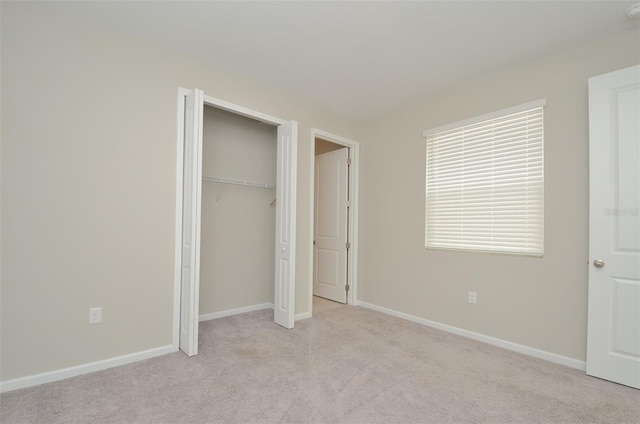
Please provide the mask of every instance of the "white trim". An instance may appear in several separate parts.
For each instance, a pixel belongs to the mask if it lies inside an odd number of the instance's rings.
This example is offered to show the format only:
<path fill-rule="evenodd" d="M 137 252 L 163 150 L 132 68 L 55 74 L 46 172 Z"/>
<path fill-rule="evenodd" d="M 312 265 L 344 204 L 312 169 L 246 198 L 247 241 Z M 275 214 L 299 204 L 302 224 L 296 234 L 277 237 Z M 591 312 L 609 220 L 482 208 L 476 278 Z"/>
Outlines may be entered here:
<path fill-rule="evenodd" d="M 264 303 L 245 307 L 237 308 L 213 313 L 200 315 L 199 320 L 201 322 L 225 317 L 259 310 L 269 309 L 273 309 L 274 307 L 273 303 Z M 298 321 L 310 318 L 312 316 L 310 312 L 306 312 L 304 313 L 296 314 L 294 318 L 295 321 Z"/>
<path fill-rule="evenodd" d="M 582 371 L 586 371 L 586 363 L 583 361 L 534 348 L 485 335 L 429 320 L 365 302 L 359 300 L 357 305 L 423 325 L 475 340 L 516 352 L 545 360 L 577 369 Z"/>
<path fill-rule="evenodd" d="M 273 309 L 274 306 L 273 303 L 263 303 L 249 306 L 236 308 L 217 312 L 206 314 L 201 314 L 199 317 L 199 322 L 201 322 L 216 319 L 234 315 L 250 312 L 267 309 Z"/>
<path fill-rule="evenodd" d="M 310 215 L 309 219 L 310 225 L 310 240 L 314 239 L 314 212 L 315 172 L 315 139 L 320 138 L 327 141 L 350 148 L 351 167 L 349 175 L 350 197 L 349 231 L 350 251 L 348 258 L 348 262 L 350 290 L 347 297 L 347 304 L 352 305 L 357 304 L 358 270 L 358 255 L 359 237 L 358 233 L 359 213 L 359 142 L 318 129 L 312 127 L 311 132 L 310 167 Z M 313 301 L 313 245 L 311 242 L 309 248 L 311 263 L 309 277 L 308 314 L 312 317 Z"/>
<path fill-rule="evenodd" d="M 216 98 L 204 94 L 204 104 L 240 115 L 269 124 L 276 126 L 286 124 L 288 121 L 241 106 Z"/>
<path fill-rule="evenodd" d="M 39 385 L 69 378 L 136 362 L 167 354 L 176 352 L 177 348 L 171 344 L 164 346 L 143 351 L 102 360 L 86 364 L 19 378 L 11 380 L 0 382 L 0 392 L 5 392 Z"/>
<path fill-rule="evenodd" d="M 542 98 L 534 101 L 519 105 L 492 112 L 460 121 L 430 129 L 423 131 L 423 137 L 424 137 L 444 131 L 477 123 L 488 120 L 494 119 L 499 117 L 521 112 L 528 110 L 546 106 L 546 98 Z"/>
<path fill-rule="evenodd" d="M 311 312 L 304 312 L 306 313 L 302 313 L 296 314 L 294 320 L 297 321 L 303 320 L 306 319 L 311 318 L 312 316 Z"/>
<path fill-rule="evenodd" d="M 172 345 L 176 351 L 179 349 L 179 335 L 180 331 L 179 326 L 180 322 L 181 274 L 182 235 L 183 193 L 183 181 L 184 125 L 184 115 L 185 99 L 190 90 L 180 87 L 178 88 L 177 111 L 177 132 L 176 155 L 177 159 L 176 166 L 176 215 L 174 265 L 174 282 L 173 305 L 173 336 Z"/>

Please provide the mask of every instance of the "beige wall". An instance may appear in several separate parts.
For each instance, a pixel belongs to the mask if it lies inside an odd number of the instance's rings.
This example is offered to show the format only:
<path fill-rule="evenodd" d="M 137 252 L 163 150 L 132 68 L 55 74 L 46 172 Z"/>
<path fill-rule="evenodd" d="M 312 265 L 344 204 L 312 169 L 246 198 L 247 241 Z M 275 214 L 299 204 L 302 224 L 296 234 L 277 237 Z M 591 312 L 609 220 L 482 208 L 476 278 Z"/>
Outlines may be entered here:
<path fill-rule="evenodd" d="M 363 301 L 577 359 L 585 358 L 587 263 L 588 136 L 587 117 L 587 77 L 640 62 L 638 32 L 629 32 L 495 75 L 426 100 L 383 118 L 362 124 L 345 121 L 266 87 L 224 72 L 216 66 L 106 30 L 44 4 L 2 2 L 2 47 L 2 234 L 0 379 L 4 381 L 167 345 L 172 342 L 175 229 L 176 103 L 178 87 L 203 89 L 206 94 L 285 119 L 299 121 L 296 277 L 296 313 L 306 313 L 310 270 L 310 134 L 313 127 L 361 141 L 359 295 Z M 483 254 L 425 251 L 423 247 L 424 213 L 424 149 L 422 130 L 540 98 L 546 96 L 546 228 L 545 257 L 538 259 Z M 103 306 L 103 324 L 87 325 L 89 307 Z M 478 305 L 472 306 L 465 302 L 468 289 L 478 291 Z"/>
<path fill-rule="evenodd" d="M 311 127 L 360 140 L 359 127 L 266 87 L 219 70 L 214 63 L 206 63 L 111 31 L 63 13 L 48 4 L 2 2 L 1 40 L 2 86 L 2 214 L 1 325 L 0 380 L 4 381 L 172 344 L 176 189 L 176 120 L 178 87 L 201 88 L 208 95 L 284 119 L 299 121 L 296 277 L 296 313 L 306 313 L 311 259 L 309 253 L 309 192 Z M 103 324 L 88 326 L 88 308 L 102 306 Z"/>
<path fill-rule="evenodd" d="M 576 48 L 531 64 L 502 72 L 431 98 L 378 120 L 368 123 L 361 152 L 361 244 L 359 297 L 364 301 L 431 320 L 580 360 L 585 360 L 586 340 L 588 245 L 588 134 L 587 79 L 592 76 L 640 63 L 640 38 L 637 30 Z M 535 100 L 546 97 L 545 122 L 545 251 L 542 259 L 475 253 L 424 250 L 424 210 L 425 148 L 422 132 L 427 129 Z M 478 293 L 478 305 L 467 304 L 467 293 L 470 289 Z"/>
<path fill-rule="evenodd" d="M 261 304 L 274 302 L 275 244 L 275 208 L 270 206 L 275 196 L 275 190 L 209 182 L 204 181 L 202 187 L 200 289 L 200 315 Z M 276 180 L 277 141 L 276 128 L 242 116 L 210 107 L 204 109 L 202 175 L 273 184 Z"/>

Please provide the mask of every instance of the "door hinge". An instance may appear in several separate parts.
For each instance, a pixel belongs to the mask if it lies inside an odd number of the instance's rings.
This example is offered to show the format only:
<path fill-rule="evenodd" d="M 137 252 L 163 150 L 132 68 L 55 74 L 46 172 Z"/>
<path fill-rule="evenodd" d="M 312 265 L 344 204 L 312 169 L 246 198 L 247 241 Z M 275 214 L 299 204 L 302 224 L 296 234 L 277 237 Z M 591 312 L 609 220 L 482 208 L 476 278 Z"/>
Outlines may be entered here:
<path fill-rule="evenodd" d="M 345 288 L 346 292 L 349 292 L 350 288 L 351 287 L 347 284 L 346 286 L 345 284 Z"/>
<path fill-rule="evenodd" d="M 347 158 L 347 162 L 346 162 L 349 167 L 352 163 L 351 158 Z"/>
<path fill-rule="evenodd" d="M 350 242 L 346 242 L 346 249 L 350 249 Z"/>
<path fill-rule="evenodd" d="M 351 204 L 350 200 L 347 200 L 346 205 L 348 209 L 351 205 Z"/>

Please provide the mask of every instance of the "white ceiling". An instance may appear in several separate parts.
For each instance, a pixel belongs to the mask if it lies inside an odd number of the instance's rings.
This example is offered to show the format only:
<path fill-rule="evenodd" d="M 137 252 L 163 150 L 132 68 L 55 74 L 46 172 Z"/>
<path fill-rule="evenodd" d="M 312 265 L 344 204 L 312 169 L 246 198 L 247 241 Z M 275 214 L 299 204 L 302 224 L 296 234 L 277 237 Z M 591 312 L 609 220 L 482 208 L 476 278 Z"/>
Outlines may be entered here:
<path fill-rule="evenodd" d="M 95 1 L 52 3 L 57 7 L 63 8 L 122 31 L 212 62 L 220 68 L 269 85 L 314 105 L 350 119 L 364 120 L 380 116 L 425 96 L 496 73 L 502 69 L 539 58 L 588 41 L 630 28 L 640 28 L 637 21 L 629 21 L 623 13 L 638 1 L 475 1 L 364 2 L 261 1 L 257 2 L 234 1 L 110 2 Z"/>

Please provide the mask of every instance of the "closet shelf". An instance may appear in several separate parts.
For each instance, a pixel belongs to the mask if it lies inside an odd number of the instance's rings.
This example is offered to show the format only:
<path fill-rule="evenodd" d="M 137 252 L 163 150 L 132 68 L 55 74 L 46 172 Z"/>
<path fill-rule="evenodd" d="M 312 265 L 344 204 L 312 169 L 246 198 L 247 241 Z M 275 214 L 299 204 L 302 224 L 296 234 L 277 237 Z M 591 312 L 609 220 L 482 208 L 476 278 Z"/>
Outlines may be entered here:
<path fill-rule="evenodd" d="M 256 182 L 240 180 L 211 176 L 203 176 L 202 179 L 204 181 L 220 183 L 237 185 L 254 187 L 261 188 L 274 189 L 276 188 L 274 184 L 263 183 L 261 182 Z"/>

